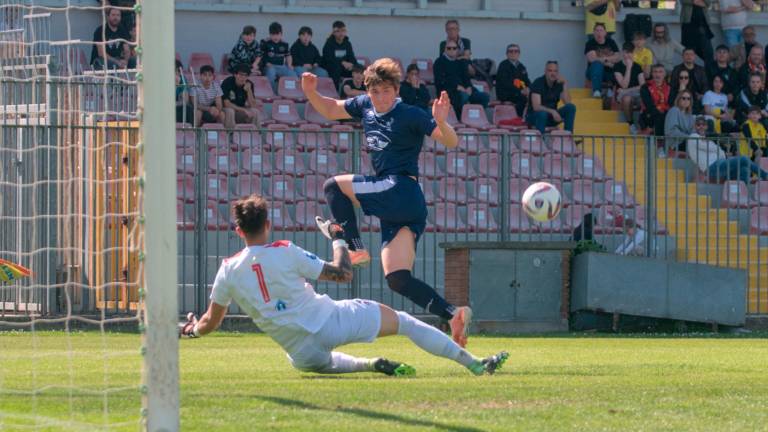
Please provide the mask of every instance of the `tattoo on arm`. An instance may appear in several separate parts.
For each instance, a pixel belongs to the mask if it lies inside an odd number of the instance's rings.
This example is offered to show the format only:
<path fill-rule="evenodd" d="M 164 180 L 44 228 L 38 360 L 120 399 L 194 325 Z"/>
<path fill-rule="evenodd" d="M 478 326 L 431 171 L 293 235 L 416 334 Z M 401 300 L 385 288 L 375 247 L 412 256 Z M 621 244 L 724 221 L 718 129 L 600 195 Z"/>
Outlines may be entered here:
<path fill-rule="evenodd" d="M 343 247 L 338 247 L 334 249 L 334 259 L 333 263 L 326 263 L 324 266 L 319 279 L 343 283 L 351 281 L 353 276 L 351 262 L 347 248 Z"/>

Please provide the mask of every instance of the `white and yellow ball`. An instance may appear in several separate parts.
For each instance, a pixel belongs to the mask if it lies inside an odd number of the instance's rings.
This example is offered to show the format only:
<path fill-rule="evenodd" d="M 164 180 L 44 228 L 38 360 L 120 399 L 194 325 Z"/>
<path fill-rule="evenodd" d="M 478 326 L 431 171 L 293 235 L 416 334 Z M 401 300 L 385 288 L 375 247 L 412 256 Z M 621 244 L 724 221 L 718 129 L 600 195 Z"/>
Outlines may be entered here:
<path fill-rule="evenodd" d="M 534 221 L 545 222 L 550 221 L 557 218 L 562 206 L 562 201 L 561 194 L 554 185 L 546 182 L 538 182 L 529 186 L 524 193 L 522 199 L 523 208 L 527 215 L 531 217 Z"/>

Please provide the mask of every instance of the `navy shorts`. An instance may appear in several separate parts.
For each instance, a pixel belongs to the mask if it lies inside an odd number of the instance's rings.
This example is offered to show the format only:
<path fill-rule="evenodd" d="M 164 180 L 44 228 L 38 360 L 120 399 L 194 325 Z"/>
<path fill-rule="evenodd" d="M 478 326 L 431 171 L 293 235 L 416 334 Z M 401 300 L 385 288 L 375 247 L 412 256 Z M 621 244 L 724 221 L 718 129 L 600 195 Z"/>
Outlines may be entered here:
<path fill-rule="evenodd" d="M 385 245 L 395 237 L 401 228 L 408 227 L 416 236 L 416 243 L 426 228 L 427 208 L 423 193 L 418 182 L 411 177 L 402 175 L 376 176 L 369 176 L 355 175 L 353 181 L 353 191 L 365 215 L 378 217 L 380 221 L 382 238 L 382 244 Z"/>

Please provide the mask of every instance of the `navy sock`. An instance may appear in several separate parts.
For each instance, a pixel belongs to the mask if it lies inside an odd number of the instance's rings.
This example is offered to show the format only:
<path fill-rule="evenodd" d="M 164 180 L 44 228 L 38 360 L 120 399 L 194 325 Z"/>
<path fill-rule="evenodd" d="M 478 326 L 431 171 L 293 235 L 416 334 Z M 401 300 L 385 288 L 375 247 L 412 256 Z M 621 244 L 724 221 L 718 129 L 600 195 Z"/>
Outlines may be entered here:
<path fill-rule="evenodd" d="M 324 192 L 335 222 L 341 225 L 344 231 L 344 238 L 352 251 L 364 248 L 358 229 L 354 206 L 351 201 L 341 190 L 334 178 L 330 178 L 324 184 Z"/>
<path fill-rule="evenodd" d="M 413 277 L 409 270 L 399 270 L 386 275 L 386 277 L 389 287 L 394 291 L 402 295 L 429 312 L 446 320 L 453 318 L 455 307 L 449 303 L 431 287 L 422 281 Z"/>

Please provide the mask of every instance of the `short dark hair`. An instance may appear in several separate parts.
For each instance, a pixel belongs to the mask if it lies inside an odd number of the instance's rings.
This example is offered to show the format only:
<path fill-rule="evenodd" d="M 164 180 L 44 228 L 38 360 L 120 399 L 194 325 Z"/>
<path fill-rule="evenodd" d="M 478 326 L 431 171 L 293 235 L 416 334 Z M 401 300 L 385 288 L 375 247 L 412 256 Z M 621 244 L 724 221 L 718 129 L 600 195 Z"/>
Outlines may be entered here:
<path fill-rule="evenodd" d="M 545 65 L 545 68 L 551 64 L 557 65 L 559 67 L 558 61 L 554 60 L 548 60 Z"/>
<path fill-rule="evenodd" d="M 209 73 L 214 74 L 215 72 L 215 68 L 214 70 L 213 66 L 207 64 L 200 67 L 199 73 L 202 74 Z"/>
<path fill-rule="evenodd" d="M 641 38 L 645 39 L 647 37 L 645 33 L 642 31 L 638 31 L 633 34 L 633 40 L 640 38 Z"/>
<path fill-rule="evenodd" d="M 333 29 L 346 28 L 346 26 L 344 22 L 339 20 L 333 22 L 332 27 Z"/>
<path fill-rule="evenodd" d="M 762 113 L 762 109 L 758 106 L 756 105 L 752 105 L 752 107 L 751 105 L 748 111 L 748 114 L 754 112 Z"/>
<path fill-rule="evenodd" d="M 660 68 L 664 70 L 666 74 L 666 69 L 663 64 L 657 63 L 655 64 L 653 64 L 651 68 L 652 71 Z"/>
<path fill-rule="evenodd" d="M 179 69 L 183 69 L 183 65 L 181 61 L 177 59 L 175 61 L 175 68 L 178 72 Z"/>
<path fill-rule="evenodd" d="M 236 201 L 232 205 L 231 210 L 235 225 L 241 229 L 247 235 L 252 235 L 261 233 L 265 229 L 268 213 L 267 201 L 259 195 L 254 194 Z"/>
<path fill-rule="evenodd" d="M 257 31 L 255 27 L 251 25 L 245 25 L 242 30 L 241 35 L 251 35 L 256 34 Z"/>
<path fill-rule="evenodd" d="M 410 73 L 412 71 L 417 70 L 415 71 L 420 71 L 420 70 L 417 64 L 413 63 L 414 64 L 409 64 L 406 69 L 406 74 Z"/>
<path fill-rule="evenodd" d="M 708 125 L 708 123 L 706 117 L 702 115 L 698 116 L 696 116 L 694 123 L 697 124 L 701 124 Z"/>
<path fill-rule="evenodd" d="M 299 30 L 298 35 L 300 36 L 304 34 L 309 34 L 310 36 L 313 35 L 312 29 L 310 27 L 306 26 L 302 26 Z"/>
<path fill-rule="evenodd" d="M 276 34 L 280 34 L 283 32 L 281 24 L 277 22 L 274 22 L 269 25 L 269 34 L 272 35 Z"/>
<path fill-rule="evenodd" d="M 361 73 L 361 74 L 365 72 L 365 67 L 362 65 L 358 63 L 355 63 L 352 68 L 351 71 L 353 73 Z"/>
<path fill-rule="evenodd" d="M 750 73 L 749 78 L 750 81 L 752 79 L 750 78 L 756 77 L 760 78 L 762 82 L 762 80 L 763 78 L 761 74 L 757 72 L 753 72 L 755 73 Z"/>
<path fill-rule="evenodd" d="M 605 23 L 601 22 L 596 22 L 593 27 L 593 30 L 597 28 L 598 27 L 603 27 L 601 28 L 606 29 L 606 27 Z"/>
<path fill-rule="evenodd" d="M 683 54 L 684 54 L 689 51 L 694 52 L 695 54 L 695 50 L 694 49 L 689 47 L 685 47 L 683 50 Z"/>
<path fill-rule="evenodd" d="M 249 75 L 250 75 L 251 71 L 251 66 L 245 63 L 241 63 L 236 65 L 233 67 L 233 72 L 234 74 L 243 73 Z"/>
<path fill-rule="evenodd" d="M 716 51 L 730 51 L 728 47 L 729 46 L 723 45 L 725 44 L 721 44 L 716 47 Z"/>
<path fill-rule="evenodd" d="M 455 24 L 459 25 L 459 24 L 458 20 L 454 19 L 450 19 L 446 21 L 445 25 L 446 27 L 450 24 Z"/>
<path fill-rule="evenodd" d="M 622 46 L 622 50 L 628 53 L 633 53 L 635 49 L 634 44 L 631 42 L 624 42 Z"/>

